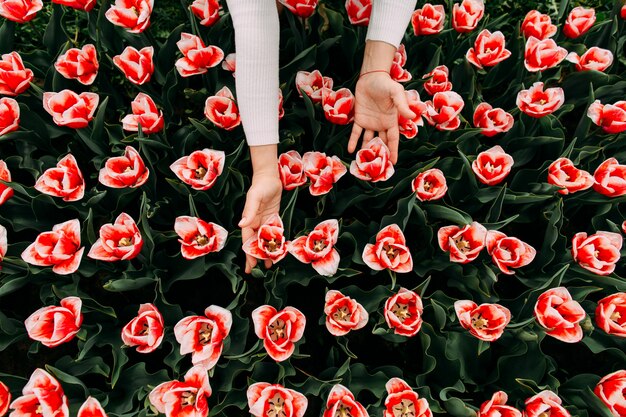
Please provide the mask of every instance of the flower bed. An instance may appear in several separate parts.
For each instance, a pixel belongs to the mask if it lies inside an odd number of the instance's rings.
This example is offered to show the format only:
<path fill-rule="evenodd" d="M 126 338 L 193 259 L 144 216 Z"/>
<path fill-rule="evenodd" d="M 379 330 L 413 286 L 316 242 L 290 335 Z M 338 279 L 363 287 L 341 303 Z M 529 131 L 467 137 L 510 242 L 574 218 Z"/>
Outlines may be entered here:
<path fill-rule="evenodd" d="M 59 0 L 54 3 L 0 1 L 0 52 L 0 259 L 0 415 L 88 416 L 204 415 L 313 415 L 361 417 L 365 415 L 408 416 L 540 415 L 625 416 L 626 287 L 622 240 L 626 229 L 626 180 L 625 29 L 626 7 L 616 3 L 588 9 L 563 1 L 547 15 L 527 9 L 518 16 L 495 13 L 508 3 L 489 2 L 486 13 L 477 1 L 418 6 L 390 74 L 404 86 L 414 119 L 399 118 L 402 141 L 395 166 L 383 141 L 374 140 L 355 154 L 347 153 L 355 85 L 361 62 L 368 14 L 367 1 L 285 1 L 281 19 L 281 113 L 280 174 L 285 188 L 280 211 L 243 248 L 238 223 L 250 178 L 250 162 L 236 104 L 234 38 L 230 18 L 216 0 L 198 0 L 183 7 L 140 0 L 107 5 L 93 1 Z M 243 274 L 244 252 L 276 265 Z"/>

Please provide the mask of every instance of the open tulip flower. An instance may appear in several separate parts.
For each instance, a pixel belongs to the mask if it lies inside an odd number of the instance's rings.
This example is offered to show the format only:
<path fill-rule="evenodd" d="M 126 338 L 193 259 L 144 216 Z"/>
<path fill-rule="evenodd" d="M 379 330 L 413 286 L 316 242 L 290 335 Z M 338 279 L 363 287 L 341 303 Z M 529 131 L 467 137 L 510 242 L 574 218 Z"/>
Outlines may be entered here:
<path fill-rule="evenodd" d="M 612 198 L 622 196 L 626 194 L 626 165 L 619 164 L 616 158 L 609 158 L 602 163 L 594 172 L 594 180 L 593 189 L 599 193 Z"/>
<path fill-rule="evenodd" d="M 481 70 L 485 67 L 492 67 L 503 61 L 511 56 L 511 52 L 505 48 L 505 38 L 502 32 L 498 31 L 491 33 L 489 30 L 485 29 L 480 32 L 475 41 L 474 47 L 467 50 L 466 58 L 469 62 Z"/>
<path fill-rule="evenodd" d="M 458 129 L 460 125 L 460 120 L 459 115 L 464 107 L 464 102 L 462 98 L 458 93 L 451 91 L 435 93 L 432 100 L 425 101 L 426 109 L 423 114 L 429 124 L 434 126 L 439 130 L 445 131 Z"/>
<path fill-rule="evenodd" d="M 307 18 L 313 15 L 318 4 L 318 0 L 278 0 L 280 4 L 284 6 L 291 12 L 295 15 L 302 18 Z"/>
<path fill-rule="evenodd" d="M 184 57 L 175 62 L 175 66 L 179 73 L 183 77 L 188 77 L 194 75 L 206 73 L 208 69 L 216 66 L 224 59 L 224 52 L 219 47 L 211 45 L 206 46 L 200 37 L 187 33 L 181 33 L 181 40 L 176 43 Z"/>
<path fill-rule="evenodd" d="M 280 155 L 278 161 L 279 176 L 283 185 L 283 189 L 287 191 L 292 190 L 306 183 L 307 179 L 304 169 L 304 165 L 302 157 L 298 151 L 291 150 Z"/>
<path fill-rule="evenodd" d="M 43 95 L 43 108 L 53 117 L 53 121 L 59 126 L 66 126 L 70 128 L 77 129 L 87 127 L 89 123 L 93 118 L 100 99 L 97 93 L 85 92 L 79 94 L 67 89 L 57 93 L 51 92 L 45 92 Z"/>
<path fill-rule="evenodd" d="M 32 265 L 47 267 L 52 265 L 52 271 L 57 274 L 64 275 L 70 274 L 76 272 L 80 264 L 85 247 L 81 247 L 80 226 L 79 219 L 75 219 L 55 225 L 51 231 L 41 233 L 32 244 L 31 244 L 22 252 L 21 256 L 24 261 Z"/>
<path fill-rule="evenodd" d="M 395 334 L 410 337 L 415 336 L 421 328 L 423 322 L 422 318 L 423 304 L 420 296 L 413 291 L 408 290 L 404 288 L 400 288 L 399 292 L 385 300 L 384 313 L 385 320 L 388 326 L 393 329 Z"/>
<path fill-rule="evenodd" d="M 181 344 L 180 351 L 181 355 L 192 353 L 192 363 L 195 365 L 201 365 L 209 369 L 213 368 L 219 359 L 223 349 L 224 340 L 229 335 L 232 325 L 232 314 L 227 310 L 214 304 L 205 309 L 204 316 L 187 316 L 180 320 L 174 327 L 174 331 L 177 342 Z"/>
<path fill-rule="evenodd" d="M 328 397 L 323 415 L 323 417 L 341 417 L 345 416 L 356 417 L 368 417 L 367 411 L 361 403 L 357 401 L 353 393 L 346 387 L 340 384 L 335 384 L 331 390 Z"/>
<path fill-rule="evenodd" d="M 441 170 L 434 168 L 422 172 L 412 181 L 412 189 L 415 194 L 417 199 L 421 201 L 426 201 L 437 200 L 443 198 L 448 190 L 446 178 Z"/>
<path fill-rule="evenodd" d="M 344 175 L 347 173 L 347 169 L 337 156 L 328 156 L 324 153 L 314 151 L 305 153 L 302 158 L 305 175 L 311 180 L 311 184 L 309 188 L 311 195 L 316 196 L 327 194 L 332 189 L 334 184 Z"/>
<path fill-rule="evenodd" d="M 361 26 L 367 26 L 369 23 L 371 14 L 372 6 L 372 0 L 346 0 L 345 6 L 348 17 L 351 24 Z"/>
<path fill-rule="evenodd" d="M 622 100 L 618 101 L 613 104 L 602 104 L 599 99 L 597 100 L 588 107 L 587 115 L 596 125 L 601 127 L 606 133 L 613 134 L 617 134 L 626 131 L 626 101 Z"/>
<path fill-rule="evenodd" d="M 179 179 L 196 190 L 208 190 L 213 186 L 223 171 L 225 162 L 225 152 L 205 148 L 205 149 L 192 152 L 190 155 L 181 157 L 169 166 Z"/>
<path fill-rule="evenodd" d="M 0 100 L 0 136 L 1 136 L 14 131 L 19 128 L 20 118 L 20 110 L 18 102 L 15 99 L 7 97 L 2 97 Z"/>
<path fill-rule="evenodd" d="M 163 317 L 157 308 L 150 302 L 145 304 L 141 304 L 137 316 L 124 326 L 121 335 L 122 340 L 126 346 L 132 347 L 136 346 L 137 352 L 144 353 L 150 353 L 157 349 L 160 345 L 164 337 L 164 322 Z"/>
<path fill-rule="evenodd" d="M 533 72 L 543 71 L 556 66 L 562 62 L 567 57 L 568 52 L 565 48 L 559 47 L 553 39 L 548 39 L 540 40 L 532 36 L 526 41 L 525 54 L 525 59 L 524 63 L 527 70 Z"/>
<path fill-rule="evenodd" d="M 150 25 L 150 18 L 154 5 L 154 0 L 115 0 L 115 2 L 104 15 L 112 24 L 124 28 L 130 33 L 141 33 Z"/>
<path fill-rule="evenodd" d="M 286 360 L 292 355 L 295 350 L 295 345 L 303 336 L 306 323 L 306 317 L 297 309 L 293 307 L 287 307 L 282 310 L 278 311 L 273 307 L 268 305 L 264 305 L 259 307 L 252 312 L 252 318 L 254 325 L 254 330 L 257 337 L 263 341 L 264 348 L 269 356 L 277 362 L 281 362 Z"/>
<path fill-rule="evenodd" d="M 550 165 L 548 169 L 548 183 L 562 188 L 558 192 L 565 195 L 588 189 L 592 187 L 594 183 L 593 177 L 589 172 L 576 168 L 571 160 L 567 158 L 559 158 Z"/>
<path fill-rule="evenodd" d="M 141 126 L 142 133 L 149 134 L 155 133 L 161 131 L 164 126 L 163 112 L 157 109 L 156 105 L 151 97 L 143 93 L 139 93 L 131 104 L 132 110 L 132 114 L 128 114 L 122 119 L 123 129 L 129 131 L 135 132 L 139 130 L 139 126 Z"/>
<path fill-rule="evenodd" d="M 283 223 L 279 216 L 275 214 L 270 217 L 257 231 L 257 236 L 251 238 L 243 244 L 243 250 L 249 255 L 261 260 L 268 260 L 275 263 L 283 259 L 288 254 L 287 247 L 289 243 L 285 240 Z"/>
<path fill-rule="evenodd" d="M 531 246 L 517 238 L 513 237 L 509 237 L 502 232 L 489 230 L 487 233 L 486 240 L 486 245 L 488 252 L 492 257 L 493 261 L 503 273 L 511 275 L 515 273 L 511 268 L 519 268 L 530 264 L 536 256 L 536 250 Z"/>
<path fill-rule="evenodd" d="M 619 370 L 602 377 L 594 389 L 595 394 L 615 417 L 623 417 L 626 413 L 626 370 Z"/>
<path fill-rule="evenodd" d="M 335 274 L 338 268 L 340 257 L 339 253 L 334 247 L 338 240 L 339 228 L 338 221 L 333 219 L 322 222 L 315 227 L 308 235 L 299 237 L 290 242 L 287 246 L 287 250 L 297 259 L 302 262 L 311 264 L 318 274 L 325 276 L 331 276 Z"/>
<path fill-rule="evenodd" d="M 551 114 L 562 106 L 565 100 L 563 89 L 559 87 L 548 88 L 544 89 L 544 84 L 541 82 L 535 82 L 530 89 L 525 90 L 521 90 L 518 94 L 516 102 L 519 109 L 530 117 L 539 118 Z"/>
<path fill-rule="evenodd" d="M 390 159 L 390 152 L 388 147 L 379 137 L 375 137 L 364 145 L 356 154 L 356 159 L 350 164 L 350 173 L 359 179 L 372 182 L 386 181 L 393 175 L 394 169 Z"/>
<path fill-rule="evenodd" d="M 179 237 L 178 241 L 181 243 L 181 253 L 184 258 L 190 260 L 215 252 L 222 250 L 226 244 L 228 235 L 228 231 L 222 227 L 214 223 L 205 221 L 196 217 L 186 216 L 180 216 L 176 218 L 174 229 Z"/>
<path fill-rule="evenodd" d="M 546 291 L 539 296 L 534 308 L 534 315 L 540 326 L 545 329 L 546 334 L 566 343 L 576 343 L 583 339 L 583 332 L 580 323 L 586 316 L 585 311 L 577 301 L 573 300 L 568 290 L 563 287 L 557 287 Z"/>
<path fill-rule="evenodd" d="M 198 365 L 193 367 L 185 374 L 183 382 L 177 381 L 171 381 L 162 383 L 155 387 L 150 393 L 148 397 L 151 404 L 155 407 L 158 412 L 165 414 L 166 417 L 207 417 L 209 412 L 208 403 L 208 398 L 212 393 L 206 367 Z"/>
<path fill-rule="evenodd" d="M 362 257 L 364 262 L 373 270 L 379 270 L 388 269 L 395 272 L 402 273 L 412 272 L 413 266 L 413 261 L 403 233 L 397 224 L 392 224 L 380 230 L 376 236 L 376 242 L 373 244 L 367 244 L 364 249 Z"/>
<path fill-rule="evenodd" d="M 424 398 L 419 398 L 419 396 L 402 378 L 392 378 L 384 385 L 388 394 L 385 400 L 385 409 L 383 413 L 383 417 L 432 417 L 432 413 L 429 406 L 428 401 Z"/>
<path fill-rule="evenodd" d="M 56 70 L 64 77 L 68 79 L 75 79 L 84 85 L 89 85 L 93 83 L 98 73 L 99 65 L 96 49 L 93 44 L 86 44 L 81 49 L 75 48 L 70 48 L 63 54 L 58 57 L 54 65 Z"/>
<path fill-rule="evenodd" d="M 154 71 L 154 65 L 153 61 L 154 49 L 151 45 L 138 50 L 128 45 L 121 54 L 113 57 L 113 62 L 115 65 L 131 83 L 138 85 L 142 85 L 150 80 Z"/>
<path fill-rule="evenodd" d="M 250 385 L 247 391 L 247 396 L 250 415 L 251 414 L 256 417 L 303 417 L 308 405 L 308 399 L 302 394 L 294 390 L 286 388 L 279 384 L 270 384 L 263 381 Z"/>
<path fill-rule="evenodd" d="M 504 391 L 499 391 L 494 393 L 491 399 L 482 404 L 477 414 L 477 417 L 522 417 L 522 413 L 515 408 L 506 404 L 508 400 L 508 396 Z"/>
<path fill-rule="evenodd" d="M 454 4 L 452 12 L 452 26 L 457 32 L 464 33 L 470 32 L 474 30 L 484 15 L 485 8 L 483 0 L 462 0 L 462 2 Z"/>
<path fill-rule="evenodd" d="M 615 270 L 616 264 L 620 258 L 620 253 L 623 243 L 623 239 L 620 234 L 612 232 L 599 231 L 594 234 L 589 236 L 583 232 L 577 233 L 572 240 L 572 257 L 582 267 L 598 275 L 609 275 Z"/>
<path fill-rule="evenodd" d="M 214 95 L 207 98 L 204 111 L 205 117 L 218 127 L 228 131 L 235 128 L 241 124 L 240 114 L 233 95 L 228 87 L 224 87 Z"/>
<path fill-rule="evenodd" d="M 343 336 L 347 334 L 351 331 L 363 328 L 367 323 L 369 318 L 369 314 L 360 303 L 350 297 L 344 295 L 340 292 L 335 290 L 331 290 L 326 293 L 324 311 L 326 317 L 325 321 L 328 331 L 335 336 Z"/>
<path fill-rule="evenodd" d="M 52 348 L 69 341 L 73 339 L 80 329 L 83 320 L 83 316 L 81 312 L 82 300 L 78 297 L 66 297 L 60 301 L 60 306 L 48 306 L 40 308 L 29 316 L 25 321 L 25 326 L 30 338 L 41 343 L 45 346 Z"/>
<path fill-rule="evenodd" d="M 455 312 L 461 326 L 469 331 L 471 335 L 483 341 L 492 342 L 500 338 L 510 321 L 511 317 L 510 311 L 505 307 L 498 304 L 491 304 L 487 303 L 479 305 L 469 300 L 459 300 L 454 303 Z"/>
<path fill-rule="evenodd" d="M 98 178 L 100 183 L 108 187 L 115 188 L 137 188 L 145 184 L 148 179 L 150 172 L 146 166 L 138 151 L 131 146 L 126 146 L 123 156 L 109 158 L 105 163 L 104 167 L 100 169 Z"/>
<path fill-rule="evenodd" d="M 122 260 L 129 260 L 135 258 L 140 252 L 143 245 L 143 239 L 135 222 L 127 213 L 121 213 L 116 219 L 113 224 L 105 224 L 100 229 L 98 239 L 91 248 L 87 256 L 94 259 L 110 262 Z"/>
<path fill-rule="evenodd" d="M 424 35 L 432 35 L 440 33 L 444 28 L 446 14 L 443 5 L 433 5 L 429 3 L 425 3 L 421 9 L 417 9 L 413 14 L 411 20 L 415 36 Z"/>
<path fill-rule="evenodd" d="M 21 56 L 16 52 L 10 52 L 12 53 L 2 55 L 0 62 L 0 95 L 16 96 L 27 90 L 30 86 L 30 82 L 33 80 L 34 74 L 32 70 L 24 66 Z"/>
<path fill-rule="evenodd" d="M 562 406 L 562 400 L 553 392 L 549 390 L 544 390 L 526 400 L 524 414 L 525 417 L 541 417 L 547 415 L 557 417 L 571 417 L 569 411 Z"/>
<path fill-rule="evenodd" d="M 36 368 L 30 378 L 22 390 L 22 396 L 18 397 L 10 404 L 10 408 L 14 410 L 9 414 L 13 417 L 26 416 L 57 417 L 69 417 L 68 400 L 60 383 L 51 375 L 40 368 Z"/>
<path fill-rule="evenodd" d="M 220 17 L 219 12 L 221 7 L 218 0 L 194 0 L 190 7 L 190 9 L 196 17 L 200 19 L 200 24 L 204 26 L 209 27 L 216 23 Z"/>
<path fill-rule="evenodd" d="M 0 16 L 17 23 L 25 23 L 35 18 L 37 14 L 43 7 L 43 2 L 40 0 L 4 0 L 0 2 Z"/>
<path fill-rule="evenodd" d="M 332 89 L 323 89 L 322 94 L 322 105 L 326 119 L 334 124 L 345 125 L 351 123 L 354 119 L 354 110 L 355 98 L 353 93 L 348 88 L 342 88 L 334 92 Z"/>
<path fill-rule="evenodd" d="M 404 44 L 400 44 L 395 54 L 390 71 L 390 75 L 393 80 L 397 82 L 409 82 L 412 78 L 412 74 L 406 69 L 404 67 L 407 61 L 407 56 L 406 49 Z"/>
<path fill-rule="evenodd" d="M 599 328 L 609 334 L 624 338 L 626 338 L 626 292 L 620 292 L 608 296 L 598 301 L 598 302 L 595 312 L 595 321 Z"/>
<path fill-rule="evenodd" d="M 0 205 L 4 204 L 8 200 L 14 195 L 14 190 L 10 187 L 0 182 Z M 11 182 L 11 174 L 5 161 L 0 160 L 0 180 L 8 182 Z"/>
<path fill-rule="evenodd" d="M 593 70 L 602 72 L 609 68 L 612 64 L 614 59 L 613 54 L 610 50 L 601 48 L 595 46 L 590 48 L 580 57 L 576 52 L 571 52 L 567 55 L 566 59 L 570 62 L 574 63 L 577 71 Z"/>
<path fill-rule="evenodd" d="M 569 38 L 577 38 L 588 32 L 594 24 L 596 20 L 595 10 L 592 8 L 586 8 L 579 6 L 572 9 L 567 18 L 563 30 L 564 35 Z"/>
<path fill-rule="evenodd" d="M 297 71 L 295 80 L 296 88 L 301 98 L 303 93 L 309 97 L 313 103 L 320 103 L 322 100 L 322 92 L 326 89 L 332 90 L 333 86 L 333 78 L 323 76 L 318 69 L 311 72 L 303 71 Z"/>
<path fill-rule="evenodd" d="M 493 108 L 490 104 L 483 102 L 476 107 L 473 117 L 474 126 L 481 129 L 482 134 L 487 137 L 492 137 L 500 133 L 508 132 L 514 126 L 514 119 L 511 114 L 500 108 Z"/>
<path fill-rule="evenodd" d="M 485 246 L 487 232 L 486 228 L 476 221 L 471 224 L 463 227 L 455 226 L 446 226 L 439 229 L 438 234 L 438 240 L 440 248 L 444 251 L 449 252 L 451 262 L 456 262 L 464 264 L 472 261 L 477 258 L 480 253 Z"/>
<path fill-rule="evenodd" d="M 427 80 L 423 85 L 425 90 L 429 95 L 433 95 L 439 92 L 443 92 L 452 90 L 452 84 L 449 80 L 449 71 L 448 67 L 444 65 L 441 65 L 436 67 L 430 72 L 422 76 L 422 78 Z"/>
<path fill-rule="evenodd" d="M 553 24 L 549 15 L 543 14 L 536 10 L 530 10 L 525 17 L 521 25 L 522 32 L 526 38 L 534 37 L 540 40 L 550 38 L 555 35 L 557 31 L 557 27 Z"/>
<path fill-rule="evenodd" d="M 405 93 L 409 108 L 415 115 L 415 118 L 409 119 L 398 113 L 398 122 L 399 132 L 408 139 L 411 139 L 417 136 L 418 132 L 418 127 L 424 125 L 422 116 L 426 112 L 427 108 L 426 104 L 421 101 L 419 94 L 416 90 L 406 90 Z"/>

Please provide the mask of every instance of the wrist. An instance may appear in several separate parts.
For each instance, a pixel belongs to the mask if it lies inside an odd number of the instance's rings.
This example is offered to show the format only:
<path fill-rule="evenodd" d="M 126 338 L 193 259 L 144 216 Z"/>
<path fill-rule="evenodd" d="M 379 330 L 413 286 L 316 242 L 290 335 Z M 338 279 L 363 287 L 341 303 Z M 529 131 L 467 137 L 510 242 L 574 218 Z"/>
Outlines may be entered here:
<path fill-rule="evenodd" d="M 265 177 L 270 176 L 274 176 L 278 178 L 278 167 L 277 144 L 269 144 L 271 145 L 251 146 L 250 148 L 250 152 L 253 170 L 253 176 L 261 176 Z"/>
<path fill-rule="evenodd" d="M 373 71 L 380 72 L 390 72 L 394 57 L 397 49 L 391 44 L 381 41 L 368 40 L 366 43 L 363 62 L 360 73 L 362 74 Z"/>

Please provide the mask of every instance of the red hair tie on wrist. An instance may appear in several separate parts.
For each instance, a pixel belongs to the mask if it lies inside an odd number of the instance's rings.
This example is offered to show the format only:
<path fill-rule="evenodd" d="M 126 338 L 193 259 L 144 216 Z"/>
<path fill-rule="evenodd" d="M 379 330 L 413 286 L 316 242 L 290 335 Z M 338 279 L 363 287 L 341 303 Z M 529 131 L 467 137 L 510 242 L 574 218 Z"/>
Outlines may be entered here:
<path fill-rule="evenodd" d="M 365 75 L 373 73 L 378 73 L 380 72 L 385 73 L 389 75 L 391 73 L 387 70 L 373 70 L 371 71 L 367 71 L 359 75 L 359 78 L 363 77 Z"/>

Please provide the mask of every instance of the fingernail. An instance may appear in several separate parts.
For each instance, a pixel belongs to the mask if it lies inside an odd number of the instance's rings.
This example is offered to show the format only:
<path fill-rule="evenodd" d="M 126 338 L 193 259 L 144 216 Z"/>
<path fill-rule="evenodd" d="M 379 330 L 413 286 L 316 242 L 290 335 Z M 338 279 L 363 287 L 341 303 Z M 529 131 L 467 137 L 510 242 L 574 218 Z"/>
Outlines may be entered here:
<path fill-rule="evenodd" d="M 238 226 L 240 226 L 241 227 L 244 223 L 245 225 L 246 219 L 247 221 L 246 217 L 243 217 L 238 224 Z"/>

